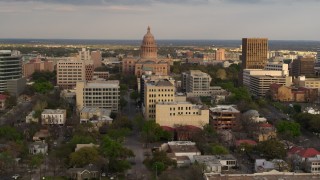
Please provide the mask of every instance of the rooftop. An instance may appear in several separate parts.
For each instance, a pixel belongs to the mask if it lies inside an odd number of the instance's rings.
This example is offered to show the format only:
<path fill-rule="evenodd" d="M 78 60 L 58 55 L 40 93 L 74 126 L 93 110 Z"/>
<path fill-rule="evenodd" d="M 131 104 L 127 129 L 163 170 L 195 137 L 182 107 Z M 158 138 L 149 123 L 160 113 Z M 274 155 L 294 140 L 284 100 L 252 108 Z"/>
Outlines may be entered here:
<path fill-rule="evenodd" d="M 209 109 L 210 111 L 215 112 L 232 112 L 239 113 L 240 111 L 235 108 L 237 106 L 235 105 L 217 105 L 216 107 L 210 108 Z"/>
<path fill-rule="evenodd" d="M 193 142 L 189 141 L 170 141 L 172 142 L 168 142 L 169 147 L 173 153 L 190 152 L 200 152 L 196 146 L 197 145 Z"/>
<path fill-rule="evenodd" d="M 45 110 L 41 113 L 44 114 L 61 114 L 66 113 L 66 110 L 64 109 L 43 109 Z"/>
<path fill-rule="evenodd" d="M 111 80 L 107 81 L 90 81 L 86 83 L 86 87 L 89 88 L 87 87 L 92 88 L 119 88 L 119 81 L 117 80 Z"/>

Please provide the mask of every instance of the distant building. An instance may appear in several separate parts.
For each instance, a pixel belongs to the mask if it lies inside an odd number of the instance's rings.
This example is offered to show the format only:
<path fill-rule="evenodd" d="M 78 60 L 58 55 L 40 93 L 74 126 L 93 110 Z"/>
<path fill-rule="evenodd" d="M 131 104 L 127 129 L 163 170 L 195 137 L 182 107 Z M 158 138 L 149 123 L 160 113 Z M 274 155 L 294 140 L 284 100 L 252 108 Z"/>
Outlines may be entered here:
<path fill-rule="evenodd" d="M 42 124 L 51 125 L 64 125 L 66 121 L 66 110 L 64 109 L 44 109 L 44 110 L 41 115 L 42 123 Z"/>
<path fill-rule="evenodd" d="M 304 88 L 306 87 L 293 88 L 278 84 L 271 84 L 270 87 L 270 94 L 272 98 L 274 101 L 287 102 L 292 102 L 290 101 L 299 102 L 313 102 L 317 100 L 318 96 L 318 89 L 314 88 Z"/>
<path fill-rule="evenodd" d="M 219 61 L 223 61 L 226 60 L 225 55 L 225 49 L 221 48 L 220 48 L 216 50 L 215 56 L 215 60 Z"/>
<path fill-rule="evenodd" d="M 152 74 L 159 75 L 168 75 L 170 72 L 170 65 L 173 61 L 169 58 L 163 58 L 165 59 L 158 58 L 157 51 L 157 46 L 154 37 L 151 33 L 150 27 L 148 27 L 147 32 L 144 36 L 143 39 L 140 50 L 140 58 L 135 58 L 131 56 L 127 57 L 122 60 L 122 73 L 125 74 L 134 74 L 138 77 L 139 77 L 147 72 L 151 72 Z"/>
<path fill-rule="evenodd" d="M 314 88 L 318 89 L 319 93 L 320 91 L 320 78 L 307 78 L 304 76 L 299 76 L 298 78 L 294 79 L 294 83 L 296 87 Z"/>
<path fill-rule="evenodd" d="M 208 74 L 203 72 L 199 70 L 190 70 L 189 72 L 183 73 L 182 74 L 182 90 L 185 90 L 185 92 L 194 94 L 196 96 L 210 96 L 210 85 L 212 78 Z"/>
<path fill-rule="evenodd" d="M 315 74 L 314 68 L 315 66 L 315 58 L 313 57 L 299 57 L 298 59 L 293 61 L 292 64 L 292 76 L 298 77 L 299 76 L 314 76 Z"/>
<path fill-rule="evenodd" d="M 320 63 L 320 47 L 318 47 L 317 51 L 316 62 L 319 63 Z"/>
<path fill-rule="evenodd" d="M 118 80 L 115 80 L 111 81 L 90 81 L 88 82 L 80 81 L 76 83 L 76 101 L 77 107 L 80 111 L 83 107 L 94 108 L 101 108 L 108 109 L 114 112 L 118 112 L 119 108 L 120 94 L 120 87 L 119 82 Z"/>
<path fill-rule="evenodd" d="M 105 80 L 109 80 L 108 79 L 110 75 L 108 71 L 94 71 L 93 74 L 93 78 L 101 78 Z"/>
<path fill-rule="evenodd" d="M 234 105 L 217 105 L 216 107 L 210 108 L 209 107 L 210 117 L 210 124 L 214 129 L 219 130 L 224 130 L 233 129 L 239 122 L 240 115 L 240 111 L 235 108 Z"/>
<path fill-rule="evenodd" d="M 92 51 L 90 55 L 91 55 L 91 59 L 93 62 L 94 69 L 100 67 L 101 67 L 102 63 L 102 54 L 100 50 L 96 50 L 98 51 Z"/>
<path fill-rule="evenodd" d="M 197 105 L 187 102 L 158 102 L 156 105 L 156 109 L 155 113 L 156 117 L 155 119 L 157 123 L 161 126 L 175 127 L 183 125 L 189 125 L 201 128 L 205 125 L 209 123 L 209 110 L 204 108 L 203 106 Z"/>
<path fill-rule="evenodd" d="M 67 170 L 67 175 L 69 179 L 80 180 L 93 179 L 97 179 L 101 178 L 101 175 L 100 168 L 92 164 L 90 164 L 82 168 L 71 168 Z"/>
<path fill-rule="evenodd" d="M 243 69 L 263 69 L 265 66 L 267 62 L 268 58 L 267 59 L 268 49 L 268 39 L 266 38 L 243 38 L 242 41 L 242 65 Z"/>
<path fill-rule="evenodd" d="M 40 58 L 35 58 L 26 63 L 22 65 L 23 72 L 23 76 L 27 78 L 31 77 L 32 74 L 37 71 L 46 71 L 53 72 L 54 70 L 54 66 L 53 61 L 44 60 L 43 62 Z"/>
<path fill-rule="evenodd" d="M 8 80 L 14 81 L 13 80 L 21 79 L 22 77 L 22 60 L 19 51 L 4 50 L 0 50 L 0 72 L 1 76 L 0 81 L 0 93 L 4 92 L 4 91 L 8 90 Z M 16 95 L 18 94 L 13 94 Z"/>
<path fill-rule="evenodd" d="M 78 81 L 82 81 L 86 79 L 85 72 L 85 63 L 84 61 L 74 60 L 63 60 L 57 62 L 57 84 L 60 88 L 69 89 L 73 89 Z"/>

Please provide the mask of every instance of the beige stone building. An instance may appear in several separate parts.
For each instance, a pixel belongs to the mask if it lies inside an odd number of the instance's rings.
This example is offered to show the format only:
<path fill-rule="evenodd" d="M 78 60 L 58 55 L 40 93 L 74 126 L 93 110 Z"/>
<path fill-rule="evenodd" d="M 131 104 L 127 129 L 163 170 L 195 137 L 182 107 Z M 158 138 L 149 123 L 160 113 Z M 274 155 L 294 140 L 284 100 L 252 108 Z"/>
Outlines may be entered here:
<path fill-rule="evenodd" d="M 174 84 L 172 84 L 169 80 L 165 79 L 161 79 L 161 80 L 145 82 L 144 91 L 144 114 L 146 119 L 155 119 L 156 111 L 156 103 L 161 102 L 174 102 L 175 100 L 175 96 L 174 98 L 175 93 L 175 89 Z"/>
<path fill-rule="evenodd" d="M 119 110 L 120 90 L 119 82 L 118 80 L 114 80 L 112 81 L 91 81 L 87 82 L 83 81 L 78 81 L 76 84 L 76 102 L 78 110 L 80 110 L 84 107 L 89 107 L 91 108 L 96 107 L 100 108 L 109 109 L 114 112 L 116 112 Z"/>
<path fill-rule="evenodd" d="M 221 48 L 220 48 L 216 50 L 215 59 L 215 60 L 219 61 L 223 61 L 226 60 L 225 55 L 225 49 Z"/>
<path fill-rule="evenodd" d="M 60 88 L 69 89 L 73 89 L 78 81 L 84 81 L 85 79 L 85 63 L 84 61 L 76 60 L 62 60 L 57 62 L 57 84 Z"/>
<path fill-rule="evenodd" d="M 154 36 L 151 34 L 150 27 L 148 27 L 147 32 L 143 38 L 140 51 L 140 56 L 139 58 L 135 58 L 131 56 L 126 57 L 122 61 L 122 73 L 125 74 L 134 74 L 139 77 L 145 73 L 146 72 L 151 72 L 152 74 L 161 75 L 168 75 L 170 72 L 170 65 L 173 61 L 169 58 L 158 58 L 157 51 L 157 45 L 155 41 Z"/>
<path fill-rule="evenodd" d="M 51 125 L 55 124 L 56 125 L 64 125 L 66 121 L 66 110 L 64 109 L 44 109 L 44 110 L 41 114 L 41 116 L 42 124 Z"/>
<path fill-rule="evenodd" d="M 189 102 L 160 102 L 156 104 L 156 123 L 157 123 L 161 126 L 176 127 L 182 125 L 189 125 L 201 128 L 205 125 L 209 123 L 209 111 L 208 109 L 204 109 L 203 107 L 199 105 L 195 105 Z"/>

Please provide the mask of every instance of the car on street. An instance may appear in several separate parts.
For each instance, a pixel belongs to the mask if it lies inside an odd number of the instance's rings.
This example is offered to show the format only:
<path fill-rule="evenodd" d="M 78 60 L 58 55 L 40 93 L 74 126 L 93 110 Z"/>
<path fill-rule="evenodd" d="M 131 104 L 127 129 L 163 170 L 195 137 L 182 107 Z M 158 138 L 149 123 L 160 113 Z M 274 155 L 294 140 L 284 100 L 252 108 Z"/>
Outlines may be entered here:
<path fill-rule="evenodd" d="M 12 179 L 17 179 L 21 176 L 18 174 L 16 174 L 12 176 Z"/>

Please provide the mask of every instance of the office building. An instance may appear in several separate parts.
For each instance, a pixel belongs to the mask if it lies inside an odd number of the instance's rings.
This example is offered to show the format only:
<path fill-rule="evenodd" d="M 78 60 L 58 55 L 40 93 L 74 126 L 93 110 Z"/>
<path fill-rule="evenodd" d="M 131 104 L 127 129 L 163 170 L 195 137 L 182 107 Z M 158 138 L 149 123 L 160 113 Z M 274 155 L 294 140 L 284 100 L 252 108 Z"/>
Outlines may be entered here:
<path fill-rule="evenodd" d="M 40 58 L 35 58 L 26 63 L 22 65 L 23 75 L 23 76 L 27 78 L 31 77 L 32 74 L 36 71 L 48 71 L 53 72 L 54 70 L 54 68 L 53 61 L 44 60 L 43 62 Z"/>
<path fill-rule="evenodd" d="M 77 59 L 83 61 L 90 61 L 91 60 L 90 51 L 85 48 L 82 48 L 80 52 L 79 50 L 78 53 Z"/>
<path fill-rule="evenodd" d="M 7 81 L 9 80 L 13 80 L 22 78 L 22 62 L 20 54 L 21 53 L 17 51 L 5 50 L 0 50 L 0 93 L 6 91 L 7 89 Z"/>
<path fill-rule="evenodd" d="M 169 58 L 158 58 L 157 51 L 157 45 L 155 41 L 155 39 L 151 32 L 150 27 L 148 27 L 147 32 L 144 36 L 143 39 L 140 50 L 140 56 L 139 58 L 135 58 L 132 56 L 127 56 L 129 57 L 123 59 L 122 62 L 122 73 L 125 74 L 134 74 L 139 77 L 145 73 L 149 73 L 157 75 L 168 75 L 170 72 L 170 65 L 173 61 Z"/>
<path fill-rule="evenodd" d="M 102 54 L 100 50 L 96 50 L 98 51 L 92 51 L 90 55 L 91 55 L 91 60 L 93 61 L 94 69 L 100 67 L 101 67 L 102 63 Z"/>
<path fill-rule="evenodd" d="M 101 108 L 108 109 L 116 113 L 119 110 L 120 92 L 119 80 L 114 80 L 112 81 L 91 81 L 87 82 L 83 81 L 78 81 L 76 84 L 76 101 L 77 107 L 80 111 L 83 107 L 92 108 Z"/>
<path fill-rule="evenodd" d="M 200 105 L 196 105 L 189 102 L 158 102 L 156 105 L 156 121 L 160 126 L 164 126 L 173 128 L 186 125 L 190 126 L 194 126 L 199 128 L 203 128 L 203 126 L 209 123 L 209 110 Z"/>
<path fill-rule="evenodd" d="M 298 78 L 294 79 L 294 83 L 296 87 L 314 88 L 318 89 L 319 93 L 320 91 L 320 78 L 307 78 L 304 76 L 299 76 Z"/>
<path fill-rule="evenodd" d="M 144 113 L 145 117 L 148 121 L 150 119 L 155 119 L 156 111 L 156 104 L 159 102 L 174 102 L 175 100 L 175 89 L 174 84 L 167 79 L 160 79 L 162 80 L 149 81 L 145 83 L 144 90 Z"/>
<path fill-rule="evenodd" d="M 268 49 L 268 39 L 266 38 L 243 38 L 242 41 L 242 65 L 243 69 L 263 69 L 265 66 L 267 62 L 268 58 L 267 59 Z"/>
<path fill-rule="evenodd" d="M 14 79 L 7 80 L 7 89 L 6 89 L 9 93 L 9 94 L 17 97 L 25 90 L 26 84 L 26 78 L 22 77 L 24 78 Z"/>
<path fill-rule="evenodd" d="M 225 49 L 220 48 L 216 50 L 215 59 L 215 60 L 219 61 L 223 61 L 226 60 L 225 57 Z"/>
<path fill-rule="evenodd" d="M 252 95 L 256 96 L 261 97 L 265 96 L 268 91 L 269 91 L 270 87 L 270 85 L 275 83 L 278 84 L 287 86 L 291 86 L 292 82 L 292 80 L 290 76 L 280 76 L 262 75 L 255 75 L 250 77 L 250 82 L 249 89 L 252 94 Z"/>
<path fill-rule="evenodd" d="M 100 78 L 106 80 L 108 79 L 110 75 L 108 71 L 94 71 L 93 74 L 93 78 Z"/>
<path fill-rule="evenodd" d="M 58 61 L 57 66 L 57 84 L 60 88 L 69 89 L 73 89 L 78 81 L 82 81 L 86 79 L 85 68 L 85 63 L 86 62 L 77 60 L 71 59 L 73 60 L 64 60 Z"/>
<path fill-rule="evenodd" d="M 208 74 L 203 72 L 199 70 L 190 70 L 190 71 L 186 73 L 182 73 L 182 89 L 186 91 L 187 93 L 191 93 L 197 96 L 209 95 L 210 93 L 210 85 L 212 78 Z"/>
<path fill-rule="evenodd" d="M 312 57 L 299 57 L 298 59 L 293 61 L 292 64 L 292 76 L 296 77 L 301 76 L 314 76 L 315 74 L 315 69 L 314 71 L 315 63 L 315 59 Z"/>
<path fill-rule="evenodd" d="M 218 105 L 218 106 L 211 108 L 209 108 L 210 118 L 210 124 L 214 129 L 219 130 L 229 130 L 235 128 L 238 123 L 239 125 L 240 115 L 240 111 L 235 108 L 234 105 Z"/>

